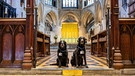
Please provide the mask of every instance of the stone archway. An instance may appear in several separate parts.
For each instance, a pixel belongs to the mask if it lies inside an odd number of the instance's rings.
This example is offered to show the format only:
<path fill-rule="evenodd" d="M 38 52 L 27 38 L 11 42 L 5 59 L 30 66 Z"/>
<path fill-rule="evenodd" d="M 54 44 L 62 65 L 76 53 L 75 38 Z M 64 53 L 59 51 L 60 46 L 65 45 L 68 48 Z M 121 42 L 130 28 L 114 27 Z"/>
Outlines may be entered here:
<path fill-rule="evenodd" d="M 97 10 L 96 13 L 96 19 L 97 23 L 102 21 L 102 11 L 101 4 L 99 3 L 95 6 L 97 6 L 96 9 Z"/>
<path fill-rule="evenodd" d="M 93 30 L 93 28 L 95 21 L 94 16 L 92 12 L 88 10 L 84 10 L 86 11 L 83 11 L 81 20 L 82 22 L 82 26 L 86 27 L 84 31 L 82 31 L 82 34 L 84 34 L 85 32 L 86 36 L 86 37 L 88 40 L 89 42 L 90 38 L 91 34 L 90 35 L 90 30 Z"/>
<path fill-rule="evenodd" d="M 44 22 L 45 26 L 43 27 L 45 27 L 44 31 L 45 29 L 45 34 L 49 35 L 50 36 L 50 40 L 52 44 L 53 43 L 55 42 L 54 37 L 56 34 L 57 36 L 56 30 L 57 20 L 57 16 L 55 12 L 51 11 L 50 12 L 49 11 L 45 17 L 45 21 Z"/>

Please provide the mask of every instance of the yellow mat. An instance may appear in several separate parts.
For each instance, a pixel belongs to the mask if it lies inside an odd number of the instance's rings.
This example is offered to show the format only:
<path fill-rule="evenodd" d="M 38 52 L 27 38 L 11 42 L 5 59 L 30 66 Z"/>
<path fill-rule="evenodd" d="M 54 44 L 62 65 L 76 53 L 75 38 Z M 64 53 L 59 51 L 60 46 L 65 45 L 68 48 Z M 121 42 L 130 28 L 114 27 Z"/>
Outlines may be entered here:
<path fill-rule="evenodd" d="M 63 70 L 63 76 L 82 76 L 82 70 Z"/>

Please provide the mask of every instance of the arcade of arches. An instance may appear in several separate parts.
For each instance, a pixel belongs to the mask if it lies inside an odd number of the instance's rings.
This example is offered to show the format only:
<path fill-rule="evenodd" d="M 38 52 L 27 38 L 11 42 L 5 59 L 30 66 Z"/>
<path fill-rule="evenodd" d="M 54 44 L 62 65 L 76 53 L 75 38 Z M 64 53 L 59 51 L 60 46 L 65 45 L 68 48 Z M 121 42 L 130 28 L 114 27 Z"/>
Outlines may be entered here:
<path fill-rule="evenodd" d="M 82 36 L 87 39 L 86 47 L 87 53 L 86 55 L 89 68 L 94 66 L 91 64 L 99 64 L 93 67 L 102 68 L 108 68 L 106 69 L 113 68 L 117 69 L 130 68 L 135 68 L 135 46 L 133 42 L 135 41 L 134 35 L 134 31 L 135 19 L 134 20 L 135 13 L 134 9 L 135 1 L 133 0 L 34 0 L 19 0 L 19 4 L 14 0 L 1 0 L 0 3 L 0 60 L 0 66 L 5 68 L 10 67 L 16 67 L 24 69 L 30 69 L 35 67 L 42 68 L 46 68 L 47 66 L 51 67 L 54 65 L 49 65 L 55 63 L 56 57 L 56 52 L 58 48 L 58 42 L 61 40 L 66 40 L 69 51 L 69 58 L 71 59 L 72 54 L 77 44 L 78 37 Z M 50 57 L 54 55 L 55 57 Z M 54 66 L 55 68 L 58 66 Z"/>

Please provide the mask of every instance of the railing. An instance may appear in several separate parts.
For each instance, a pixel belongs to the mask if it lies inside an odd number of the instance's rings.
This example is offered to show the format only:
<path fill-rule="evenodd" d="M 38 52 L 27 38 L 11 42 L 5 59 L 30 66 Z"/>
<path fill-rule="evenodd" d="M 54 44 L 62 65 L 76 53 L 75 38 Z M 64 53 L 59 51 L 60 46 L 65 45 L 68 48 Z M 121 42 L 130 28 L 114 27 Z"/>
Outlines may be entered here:
<path fill-rule="evenodd" d="M 1 0 L 0 1 L 0 8 L 1 12 L 0 10 L 0 17 L 2 18 L 6 18 L 4 17 L 9 18 L 15 18 L 16 16 L 16 8 L 14 8 L 5 2 Z"/>
<path fill-rule="evenodd" d="M 26 23 L 26 19 L 0 19 L 0 67 L 21 67 L 21 64 L 23 60 L 25 47 L 25 37 Z"/>

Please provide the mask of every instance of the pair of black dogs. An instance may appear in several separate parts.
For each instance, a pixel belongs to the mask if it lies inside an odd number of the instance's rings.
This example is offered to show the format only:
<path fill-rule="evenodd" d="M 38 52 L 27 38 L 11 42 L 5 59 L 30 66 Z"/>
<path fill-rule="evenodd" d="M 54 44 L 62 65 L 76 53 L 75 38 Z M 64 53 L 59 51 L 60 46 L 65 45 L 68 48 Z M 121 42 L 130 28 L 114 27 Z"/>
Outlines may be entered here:
<path fill-rule="evenodd" d="M 72 59 L 71 60 L 71 64 L 72 66 L 76 66 L 78 69 L 79 66 L 83 66 L 83 58 L 85 63 L 86 68 L 88 68 L 86 61 L 86 56 L 85 43 L 88 41 L 84 38 L 86 37 L 79 37 L 78 40 L 78 44 L 74 52 L 73 53 Z M 62 39 L 59 43 L 59 47 L 57 53 L 58 58 L 57 59 L 57 63 L 59 67 L 64 66 L 68 67 L 69 60 L 68 56 L 67 45 L 65 41 L 63 40 Z"/>

